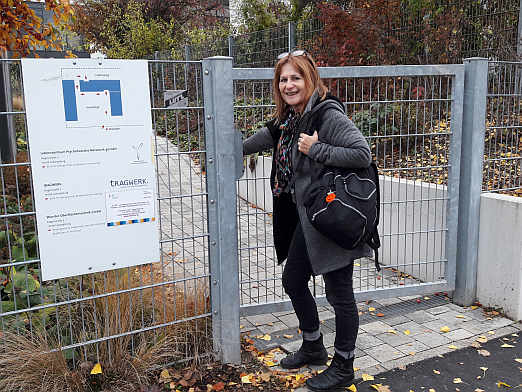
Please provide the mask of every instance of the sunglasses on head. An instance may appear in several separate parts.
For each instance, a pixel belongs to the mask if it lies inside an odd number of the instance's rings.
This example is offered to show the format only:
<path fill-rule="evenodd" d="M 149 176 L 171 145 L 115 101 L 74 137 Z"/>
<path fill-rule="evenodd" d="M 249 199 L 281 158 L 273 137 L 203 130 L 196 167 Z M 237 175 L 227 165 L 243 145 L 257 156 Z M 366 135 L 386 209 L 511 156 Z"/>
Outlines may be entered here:
<path fill-rule="evenodd" d="M 295 57 L 300 56 L 307 56 L 307 52 L 304 50 L 295 50 L 291 52 L 284 52 L 277 56 L 277 59 L 280 60 L 290 55 Z"/>

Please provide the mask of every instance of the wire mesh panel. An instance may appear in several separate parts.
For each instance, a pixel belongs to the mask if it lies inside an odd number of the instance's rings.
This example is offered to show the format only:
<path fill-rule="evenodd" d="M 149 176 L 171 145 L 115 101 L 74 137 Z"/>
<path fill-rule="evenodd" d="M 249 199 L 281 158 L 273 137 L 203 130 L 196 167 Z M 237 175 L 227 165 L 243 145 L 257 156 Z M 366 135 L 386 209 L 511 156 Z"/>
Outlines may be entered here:
<path fill-rule="evenodd" d="M 393 296 L 446 290 L 453 284 L 455 259 L 456 214 L 447 215 L 448 208 L 455 207 L 458 197 L 458 176 L 460 160 L 461 111 L 454 108 L 462 106 L 463 66 L 406 67 L 373 67 L 327 68 L 321 70 L 323 79 L 330 91 L 344 102 L 348 115 L 366 137 L 380 171 L 381 199 L 381 217 L 379 227 L 382 245 L 379 258 L 383 266 L 381 274 L 376 272 L 373 260 L 366 258 L 355 260 L 354 287 L 359 297 Z M 238 182 L 238 214 L 241 298 L 243 307 L 248 307 L 248 314 L 256 313 L 254 305 L 271 303 L 275 306 L 287 299 L 281 286 L 282 267 L 277 265 L 272 239 L 272 197 L 269 184 L 271 165 L 271 151 L 246 158 L 245 174 Z M 235 113 L 236 125 L 247 137 L 268 120 L 273 109 L 270 80 L 255 80 L 254 75 L 264 79 L 271 76 L 271 70 L 237 70 L 235 85 Z M 318 277 L 310 284 L 315 296 L 325 295 L 322 278 Z M 265 305 L 262 311 L 270 311 Z"/>
<path fill-rule="evenodd" d="M 315 50 L 317 47 L 317 39 L 321 34 L 324 28 L 323 24 L 320 20 L 316 19 L 309 19 L 311 20 L 306 20 L 298 24 L 297 28 L 296 39 L 296 47 L 301 49 L 305 49 L 315 57 L 316 55 Z"/>
<path fill-rule="evenodd" d="M 281 268 L 277 265 L 273 243 L 272 224 L 272 196 L 269 186 L 269 181 L 271 166 L 271 151 L 264 154 L 258 154 L 247 157 L 244 178 L 238 181 L 238 230 L 240 269 L 240 282 L 241 304 L 274 302 L 283 295 L 281 283 Z M 271 80 L 242 80 L 234 82 L 234 114 L 236 128 L 242 131 L 245 137 L 249 136 L 270 119 L 273 111 L 273 98 Z"/>
<path fill-rule="evenodd" d="M 488 73 L 488 94 L 487 98 L 485 147 L 482 190 L 485 192 L 490 191 L 522 196 L 522 63 L 496 62 L 489 62 Z"/>
<path fill-rule="evenodd" d="M 462 58 L 469 57 L 480 56 L 494 59 L 513 60 L 517 53 L 519 16 L 520 4 L 520 0 L 490 0 L 488 1 L 481 1 L 469 2 L 466 7 L 467 15 L 463 18 L 466 22 L 462 32 Z"/>
<path fill-rule="evenodd" d="M 243 34 L 234 36 L 233 54 L 234 58 L 234 65 L 238 67 L 270 67 L 274 65 L 277 57 L 280 53 L 288 51 L 289 39 L 289 33 L 288 24 L 247 34 Z"/>
<path fill-rule="evenodd" d="M 348 115 L 367 138 L 381 175 L 381 212 L 380 229 L 382 248 L 380 255 L 385 267 L 382 276 L 376 273 L 371 264 L 360 267 L 360 275 L 356 273 L 354 279 L 355 286 L 362 290 L 415 285 L 424 282 L 437 282 L 445 279 L 445 265 L 447 261 L 445 249 L 448 190 L 446 186 L 449 172 L 451 131 L 450 123 L 452 100 L 452 76 L 448 75 L 382 77 L 328 80 L 329 88 L 346 103 Z"/>
<path fill-rule="evenodd" d="M 212 351 L 211 338 L 212 333 L 209 303 L 208 233 L 206 195 L 206 179 L 203 166 L 205 149 L 201 71 L 201 62 L 154 61 L 149 63 L 150 89 L 154 132 L 154 159 L 157 172 L 157 213 L 160 232 L 161 261 L 145 265 L 45 282 L 41 278 L 29 152 L 20 61 L 1 60 L 0 64 L 8 71 L 8 104 L 0 114 L 1 125 L 15 133 L 15 154 L 11 157 L 2 150 L 0 173 L 2 191 L 0 239 L 1 250 L 0 269 L 0 352 L 27 349 L 42 352 L 61 349 L 68 364 L 74 367 L 85 361 L 101 362 L 107 369 L 129 362 L 144 367 L 208 355 Z M 117 246 L 140 247 L 140 238 Z M 71 263 L 75 263 L 75 254 L 69 254 Z"/>

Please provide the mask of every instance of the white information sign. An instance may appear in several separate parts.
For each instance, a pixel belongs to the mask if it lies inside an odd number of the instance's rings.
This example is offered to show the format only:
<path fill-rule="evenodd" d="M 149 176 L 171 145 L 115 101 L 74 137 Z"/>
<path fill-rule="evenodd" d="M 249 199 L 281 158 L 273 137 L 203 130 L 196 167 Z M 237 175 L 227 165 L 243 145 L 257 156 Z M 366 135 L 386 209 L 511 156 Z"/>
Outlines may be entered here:
<path fill-rule="evenodd" d="M 159 237 L 156 221 L 155 173 L 152 158 L 152 125 L 147 61 L 136 60 L 61 59 L 22 59 L 23 78 L 40 253 L 43 280 L 49 280 L 159 261 Z"/>

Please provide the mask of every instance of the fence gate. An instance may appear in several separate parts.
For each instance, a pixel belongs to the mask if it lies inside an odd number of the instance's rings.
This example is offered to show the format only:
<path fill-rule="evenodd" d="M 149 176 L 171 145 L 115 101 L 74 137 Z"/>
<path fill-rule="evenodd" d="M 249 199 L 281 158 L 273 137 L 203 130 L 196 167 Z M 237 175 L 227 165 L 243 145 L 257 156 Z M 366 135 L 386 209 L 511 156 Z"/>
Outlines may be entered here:
<path fill-rule="evenodd" d="M 381 218 L 379 226 L 382 244 L 380 259 L 383 266 L 382 273 L 377 273 L 371 260 L 361 259 L 356 261 L 353 277 L 357 300 L 404 296 L 453 290 L 455 283 L 456 252 L 464 75 L 464 65 L 428 66 L 342 67 L 320 69 L 320 73 L 330 91 L 344 102 L 348 115 L 366 136 L 380 171 L 381 199 Z M 240 269 L 241 316 L 291 309 L 291 304 L 284 293 L 281 282 L 282 267 L 277 265 L 272 236 L 272 198 L 269 187 L 271 156 L 261 155 L 247 158 L 245 174 L 237 183 L 239 196 L 237 204 Z M 234 89 L 234 117 L 236 127 L 248 136 L 270 118 L 273 107 L 271 80 L 274 72 L 270 69 L 233 69 Z M 319 303 L 326 303 L 323 280 L 319 276 L 310 285 Z"/>

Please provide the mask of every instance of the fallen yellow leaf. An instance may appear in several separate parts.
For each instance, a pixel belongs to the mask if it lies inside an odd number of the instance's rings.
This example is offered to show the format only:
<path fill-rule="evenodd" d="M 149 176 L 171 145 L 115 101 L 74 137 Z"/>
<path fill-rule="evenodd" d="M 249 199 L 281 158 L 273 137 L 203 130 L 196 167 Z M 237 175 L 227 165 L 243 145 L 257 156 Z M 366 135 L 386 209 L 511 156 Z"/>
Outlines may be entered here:
<path fill-rule="evenodd" d="M 452 350 L 458 349 L 458 347 L 454 345 L 450 345 L 448 346 L 450 349 L 454 349 Z"/>
<path fill-rule="evenodd" d="M 250 384 L 251 382 L 251 375 L 245 375 L 241 377 L 241 382 L 243 383 Z"/>
<path fill-rule="evenodd" d="M 453 383 L 457 384 L 462 383 L 462 379 L 460 378 L 454 378 L 453 381 Z"/>
<path fill-rule="evenodd" d="M 456 318 L 462 319 L 466 317 L 463 315 L 459 315 L 461 314 L 457 315 L 456 314 Z"/>
<path fill-rule="evenodd" d="M 271 336 L 268 334 L 266 334 L 262 336 L 259 338 L 266 341 L 270 341 L 271 340 Z"/>
<path fill-rule="evenodd" d="M 435 374 L 440 375 L 440 371 L 434 369 L 433 372 Z"/>
<path fill-rule="evenodd" d="M 96 364 L 95 364 L 90 373 L 92 375 L 98 374 L 102 374 L 102 370 L 101 365 L 102 364 L 98 363 Z"/>
<path fill-rule="evenodd" d="M 160 379 L 164 381 L 164 382 L 168 382 L 172 379 L 171 378 L 169 371 L 167 369 L 163 369 L 160 374 Z"/>
<path fill-rule="evenodd" d="M 503 348 L 512 348 L 516 346 L 509 344 L 508 344 L 504 344 L 500 346 Z"/>
<path fill-rule="evenodd" d="M 385 331 L 388 333 L 397 334 L 397 331 L 396 331 L 392 329 Z"/>
<path fill-rule="evenodd" d="M 477 342 L 482 343 L 486 343 L 488 340 L 486 336 L 482 335 L 480 336 L 476 339 Z"/>
<path fill-rule="evenodd" d="M 406 335 L 410 335 L 411 333 L 409 329 L 408 329 L 404 331 L 405 336 Z"/>
<path fill-rule="evenodd" d="M 477 388 L 473 391 L 476 392 L 485 392 L 485 391 L 479 388 Z"/>
<path fill-rule="evenodd" d="M 488 331 L 487 333 L 491 335 L 494 335 L 495 333 L 495 331 Z"/>
<path fill-rule="evenodd" d="M 260 377 L 262 381 L 266 382 L 270 381 L 270 378 L 271 374 L 269 373 L 261 373 L 259 377 Z"/>
<path fill-rule="evenodd" d="M 370 386 L 376 390 L 376 391 L 381 392 L 391 392 L 388 385 L 377 384 L 373 384 Z"/>
<path fill-rule="evenodd" d="M 290 339 L 294 336 L 292 335 L 284 334 L 283 337 L 287 339 Z"/>
<path fill-rule="evenodd" d="M 353 392 L 357 392 L 357 389 L 355 385 L 353 383 L 349 388 L 348 386 L 348 390 Z"/>
<path fill-rule="evenodd" d="M 496 383 L 497 387 L 500 388 L 502 386 L 509 388 L 511 388 L 511 386 L 501 381 L 500 381 Z"/>
<path fill-rule="evenodd" d="M 478 306 L 474 305 L 473 306 L 472 304 L 471 309 L 474 310 L 478 308 Z"/>
<path fill-rule="evenodd" d="M 440 328 L 440 331 L 446 333 L 450 331 L 450 328 L 448 326 L 444 326 Z"/>
<path fill-rule="evenodd" d="M 376 309 L 374 307 L 370 307 L 367 309 L 371 312 L 375 311 Z"/>
<path fill-rule="evenodd" d="M 431 388 L 430 387 L 429 392 L 436 392 L 435 389 Z"/>
<path fill-rule="evenodd" d="M 480 355 L 485 356 L 490 356 L 490 352 L 484 349 L 479 349 L 481 350 L 477 350 Z"/>
<path fill-rule="evenodd" d="M 355 266 L 359 267 L 361 265 L 358 263 L 354 263 L 354 267 Z"/>
<path fill-rule="evenodd" d="M 266 361 L 264 362 L 266 366 L 271 367 L 276 366 L 276 363 L 275 363 L 271 361 Z"/>
<path fill-rule="evenodd" d="M 370 381 L 374 380 L 374 377 L 372 375 L 366 374 L 362 374 L 362 380 L 365 381 Z"/>

